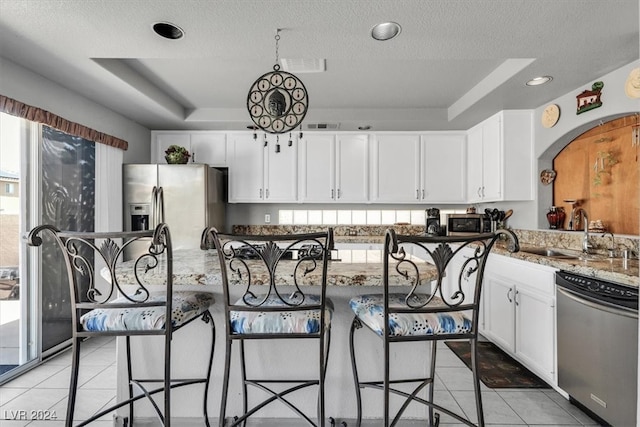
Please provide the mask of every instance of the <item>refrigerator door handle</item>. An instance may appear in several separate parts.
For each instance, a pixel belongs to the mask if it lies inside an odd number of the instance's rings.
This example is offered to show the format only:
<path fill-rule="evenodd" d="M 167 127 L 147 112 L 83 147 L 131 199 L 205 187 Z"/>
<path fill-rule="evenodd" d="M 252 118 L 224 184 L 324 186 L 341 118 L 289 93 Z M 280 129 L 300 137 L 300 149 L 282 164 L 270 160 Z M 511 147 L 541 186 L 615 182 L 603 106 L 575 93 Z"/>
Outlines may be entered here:
<path fill-rule="evenodd" d="M 152 204 L 151 209 L 151 217 L 150 224 L 149 224 L 154 230 L 157 225 L 157 217 L 158 213 L 157 208 L 158 189 L 155 185 L 152 189 L 152 196 L 151 200 Z"/>
<path fill-rule="evenodd" d="M 156 226 L 165 221 L 164 201 L 163 188 L 159 187 L 157 191 L 158 201 L 157 203 L 158 207 L 158 221 L 156 225 Z"/>

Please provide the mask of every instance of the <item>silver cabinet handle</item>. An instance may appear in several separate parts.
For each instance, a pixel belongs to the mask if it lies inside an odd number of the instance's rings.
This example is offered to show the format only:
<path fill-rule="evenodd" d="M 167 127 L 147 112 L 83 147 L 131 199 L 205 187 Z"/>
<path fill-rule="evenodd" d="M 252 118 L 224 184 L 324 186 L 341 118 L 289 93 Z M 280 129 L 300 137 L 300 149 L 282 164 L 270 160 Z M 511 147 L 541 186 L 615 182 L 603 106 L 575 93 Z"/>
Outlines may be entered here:
<path fill-rule="evenodd" d="M 269 189 L 267 189 L 265 191 L 266 197 L 268 200 L 269 196 Z"/>
<path fill-rule="evenodd" d="M 422 193 L 422 199 L 426 198 L 425 197 L 425 191 L 423 188 Z"/>
<path fill-rule="evenodd" d="M 339 200 L 341 196 L 340 192 L 340 189 L 337 189 L 337 197 Z"/>
<path fill-rule="evenodd" d="M 482 188 L 480 187 L 478 187 L 477 193 L 478 197 L 482 197 L 481 192 Z"/>
<path fill-rule="evenodd" d="M 419 200 L 419 189 L 416 189 L 416 199 Z"/>
<path fill-rule="evenodd" d="M 261 187 L 259 190 L 259 197 L 262 198 L 263 196 L 263 190 Z"/>
<path fill-rule="evenodd" d="M 515 301 L 515 305 L 518 306 L 519 304 L 518 299 L 519 291 L 516 291 L 514 301 Z"/>
<path fill-rule="evenodd" d="M 510 303 L 514 302 L 513 301 L 511 298 L 510 294 L 513 292 L 513 288 L 510 288 L 507 293 L 507 298 Z"/>
<path fill-rule="evenodd" d="M 331 189 L 331 199 L 334 199 L 335 190 L 333 189 Z"/>
<path fill-rule="evenodd" d="M 484 199 L 485 195 L 485 188 L 486 187 L 482 186 L 482 196 Z"/>

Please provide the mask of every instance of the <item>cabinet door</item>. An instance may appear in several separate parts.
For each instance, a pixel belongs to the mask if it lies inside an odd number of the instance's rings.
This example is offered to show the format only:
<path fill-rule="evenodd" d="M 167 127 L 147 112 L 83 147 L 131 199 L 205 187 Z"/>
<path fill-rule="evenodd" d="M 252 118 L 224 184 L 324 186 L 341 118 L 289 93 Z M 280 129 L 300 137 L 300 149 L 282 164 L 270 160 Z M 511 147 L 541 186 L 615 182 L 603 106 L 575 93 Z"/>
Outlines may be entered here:
<path fill-rule="evenodd" d="M 419 147 L 420 141 L 418 135 L 390 134 L 382 134 L 377 136 L 376 140 L 373 144 L 372 159 L 373 190 L 372 202 L 392 202 L 403 203 L 420 202 L 419 183 L 420 176 L 419 169 L 420 160 L 419 155 Z"/>
<path fill-rule="evenodd" d="M 367 135 L 342 135 L 338 137 L 336 145 L 336 187 L 335 200 L 341 202 L 366 202 L 369 198 L 368 181 L 369 183 L 369 143 Z"/>
<path fill-rule="evenodd" d="M 252 134 L 229 134 L 230 141 L 229 146 L 230 161 L 228 175 L 229 197 L 229 202 L 249 202 L 262 201 L 264 197 L 264 189 L 263 185 L 264 173 L 264 153 L 266 149 L 260 140 L 254 141 Z"/>
<path fill-rule="evenodd" d="M 335 143 L 333 134 L 322 134 L 322 135 L 306 133 L 304 138 L 300 142 L 300 163 L 299 177 L 300 195 L 301 202 L 332 202 L 335 197 Z"/>
<path fill-rule="evenodd" d="M 191 132 L 191 152 L 194 157 L 196 163 L 203 163 L 211 166 L 222 167 L 227 166 L 227 155 L 226 136 L 224 133 L 202 132 Z"/>
<path fill-rule="evenodd" d="M 548 381 L 554 382 L 555 329 L 554 314 L 554 301 L 551 297 L 542 295 L 523 286 L 518 286 L 516 290 L 515 302 L 516 306 L 516 355 L 525 365 Z"/>
<path fill-rule="evenodd" d="M 467 200 L 472 203 L 482 201 L 483 171 L 482 155 L 483 149 L 483 133 L 482 126 L 480 125 L 469 130 L 467 137 Z"/>
<path fill-rule="evenodd" d="M 489 201 L 502 200 L 502 142 L 501 117 L 498 115 L 491 118 L 484 122 L 483 127 L 482 140 L 483 186 L 482 194 L 484 201 Z"/>
<path fill-rule="evenodd" d="M 152 134 L 152 161 L 159 164 L 166 164 L 165 156 L 165 152 L 170 145 L 178 145 L 184 147 L 191 153 L 190 132 L 173 132 L 169 133 L 161 132 Z"/>
<path fill-rule="evenodd" d="M 298 144 L 296 140 L 290 148 L 285 141 L 281 141 L 281 148 L 279 153 L 275 151 L 276 137 L 271 135 L 267 138 L 269 142 L 267 146 L 263 148 L 266 162 L 265 167 L 264 201 L 269 202 L 296 202 L 297 198 L 297 154 Z"/>
<path fill-rule="evenodd" d="M 436 202 L 466 202 L 466 139 L 464 135 L 422 135 L 422 182 L 421 197 L 423 201 Z"/>
<path fill-rule="evenodd" d="M 514 302 L 515 290 L 513 285 L 505 279 L 493 275 L 485 274 L 484 279 L 485 331 L 485 335 L 492 340 L 506 349 L 511 352 L 515 352 L 515 327 L 514 322 L 515 316 L 514 309 L 515 307 Z"/>

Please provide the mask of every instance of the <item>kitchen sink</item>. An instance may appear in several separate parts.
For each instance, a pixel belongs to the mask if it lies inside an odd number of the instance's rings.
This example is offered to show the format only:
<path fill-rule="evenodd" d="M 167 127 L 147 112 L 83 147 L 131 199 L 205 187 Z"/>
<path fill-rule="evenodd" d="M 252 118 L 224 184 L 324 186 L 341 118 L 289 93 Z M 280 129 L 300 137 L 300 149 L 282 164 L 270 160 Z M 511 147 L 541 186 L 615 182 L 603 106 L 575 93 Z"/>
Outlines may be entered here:
<path fill-rule="evenodd" d="M 556 249 L 546 248 L 525 247 L 520 249 L 523 253 L 524 252 L 537 255 L 546 257 L 562 259 L 578 259 L 581 258 L 577 255 L 560 251 Z"/>

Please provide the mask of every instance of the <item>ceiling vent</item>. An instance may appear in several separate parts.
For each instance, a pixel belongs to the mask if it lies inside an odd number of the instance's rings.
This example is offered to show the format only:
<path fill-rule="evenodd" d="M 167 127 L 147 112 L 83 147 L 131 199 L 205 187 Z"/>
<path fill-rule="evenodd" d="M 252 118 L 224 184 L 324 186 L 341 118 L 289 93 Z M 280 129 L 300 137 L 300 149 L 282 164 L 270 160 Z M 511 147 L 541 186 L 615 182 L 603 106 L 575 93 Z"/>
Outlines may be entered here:
<path fill-rule="evenodd" d="M 308 130 L 335 130 L 339 129 L 339 124 L 337 123 L 311 123 L 306 125 Z"/>
<path fill-rule="evenodd" d="M 293 59 L 281 58 L 280 60 L 282 65 L 283 71 L 295 74 L 298 73 L 317 73 L 326 71 L 326 59 Z"/>

